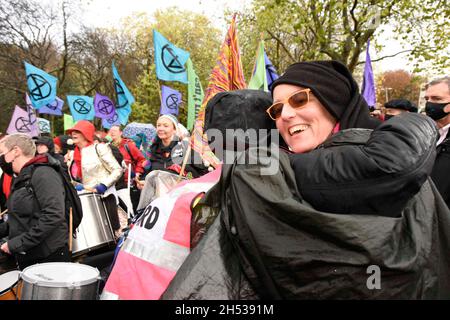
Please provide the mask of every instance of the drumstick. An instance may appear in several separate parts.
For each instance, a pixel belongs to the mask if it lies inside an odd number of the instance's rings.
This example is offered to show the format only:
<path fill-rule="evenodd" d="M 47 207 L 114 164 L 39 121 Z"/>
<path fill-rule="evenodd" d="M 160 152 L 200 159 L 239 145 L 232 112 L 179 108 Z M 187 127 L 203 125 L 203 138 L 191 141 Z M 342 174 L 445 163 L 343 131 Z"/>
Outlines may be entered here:
<path fill-rule="evenodd" d="M 5 209 L 4 211 L 0 213 L 0 218 L 9 211 L 7 210 L 9 209 Z"/>
<path fill-rule="evenodd" d="M 72 211 L 72 207 L 70 207 L 69 210 L 69 252 L 72 252 L 72 236 L 73 238 L 72 231 L 73 220 Z"/>
<path fill-rule="evenodd" d="M 189 156 L 191 151 L 191 144 L 189 144 L 188 149 L 187 149 L 185 157 L 184 157 L 182 165 L 181 170 L 178 177 L 177 182 L 178 184 L 181 181 L 188 159 Z"/>

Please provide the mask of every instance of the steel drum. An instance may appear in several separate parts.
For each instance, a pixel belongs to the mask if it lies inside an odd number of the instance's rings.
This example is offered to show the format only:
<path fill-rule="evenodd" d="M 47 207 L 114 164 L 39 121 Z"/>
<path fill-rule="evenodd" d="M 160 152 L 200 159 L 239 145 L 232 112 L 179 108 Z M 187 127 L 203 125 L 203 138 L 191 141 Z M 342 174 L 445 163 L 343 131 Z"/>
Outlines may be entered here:
<path fill-rule="evenodd" d="M 20 299 L 23 300 L 97 300 L 99 291 L 100 275 L 99 270 L 90 266 L 76 263 L 57 262 L 37 264 L 27 267 L 20 275 L 22 281 L 22 285 Z"/>
<path fill-rule="evenodd" d="M 0 275 L 0 300 L 17 300 L 20 295 L 19 285 L 18 284 L 20 279 L 19 277 L 20 275 L 20 271 L 15 270 L 17 271 L 11 271 Z"/>
<path fill-rule="evenodd" d="M 83 211 L 83 218 L 77 230 L 76 237 L 73 241 L 72 256 L 75 257 L 108 245 L 115 242 L 114 233 L 104 204 L 99 194 L 93 193 L 84 193 L 79 195 Z"/>

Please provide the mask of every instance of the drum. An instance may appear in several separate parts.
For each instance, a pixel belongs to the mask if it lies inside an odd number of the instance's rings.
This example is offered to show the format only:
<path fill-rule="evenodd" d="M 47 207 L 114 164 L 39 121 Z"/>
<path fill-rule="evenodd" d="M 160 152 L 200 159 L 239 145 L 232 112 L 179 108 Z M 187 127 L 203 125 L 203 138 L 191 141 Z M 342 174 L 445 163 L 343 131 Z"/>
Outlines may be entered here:
<path fill-rule="evenodd" d="M 94 250 L 109 245 L 107 244 L 115 243 L 113 230 L 110 223 L 106 208 L 101 198 L 101 196 L 95 193 L 85 193 L 79 195 L 83 211 L 83 218 L 77 230 L 76 238 L 73 241 L 72 256 L 75 257 Z"/>
<path fill-rule="evenodd" d="M 19 284 L 18 286 L 19 281 L 20 271 L 14 270 L 16 271 L 11 271 L 0 275 L 0 300 L 17 300 L 20 295 Z"/>
<path fill-rule="evenodd" d="M 52 262 L 48 263 L 37 264 L 27 267 L 20 275 L 22 282 L 22 287 L 20 296 L 21 300 L 98 300 L 98 288 L 100 281 L 100 274 L 97 269 L 83 264 L 60 262 Z"/>

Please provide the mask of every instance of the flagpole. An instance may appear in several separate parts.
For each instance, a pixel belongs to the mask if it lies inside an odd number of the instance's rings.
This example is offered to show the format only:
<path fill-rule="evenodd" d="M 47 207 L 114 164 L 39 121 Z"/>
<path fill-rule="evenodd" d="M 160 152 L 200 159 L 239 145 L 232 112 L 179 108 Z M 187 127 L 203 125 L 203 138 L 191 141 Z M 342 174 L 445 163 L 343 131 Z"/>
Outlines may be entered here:
<path fill-rule="evenodd" d="M 160 81 L 157 77 L 158 87 L 158 91 L 160 99 L 160 103 L 162 104 L 162 98 L 161 85 Z M 159 116 L 160 111 L 158 114 L 158 118 Z M 160 110 L 161 112 L 161 108 L 160 106 Z"/>

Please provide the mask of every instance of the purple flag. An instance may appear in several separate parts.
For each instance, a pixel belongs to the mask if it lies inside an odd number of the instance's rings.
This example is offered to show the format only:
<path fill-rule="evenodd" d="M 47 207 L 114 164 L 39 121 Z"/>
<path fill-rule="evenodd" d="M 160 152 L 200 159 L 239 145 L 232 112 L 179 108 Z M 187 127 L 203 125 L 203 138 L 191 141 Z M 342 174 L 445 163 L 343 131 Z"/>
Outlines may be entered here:
<path fill-rule="evenodd" d="M 101 95 L 102 94 L 97 93 L 94 98 L 94 100 L 95 116 L 102 119 L 109 119 L 113 117 L 115 112 L 115 108 L 114 104 L 109 97 Z"/>
<path fill-rule="evenodd" d="M 277 79 L 279 78 L 278 74 L 277 74 L 275 69 L 268 57 L 265 51 L 264 52 L 265 64 L 266 68 L 266 72 L 267 82 L 268 88 L 270 88 L 271 84 Z"/>
<path fill-rule="evenodd" d="M 366 101 L 369 107 L 371 107 L 375 106 L 376 102 L 376 96 L 375 85 L 369 52 L 370 40 L 368 40 L 366 54 L 366 58 L 364 71 L 364 75 L 362 87 L 362 95 Z"/>
<path fill-rule="evenodd" d="M 102 124 L 103 128 L 109 129 L 114 125 L 121 125 L 119 117 L 119 115 L 114 111 L 113 115 L 109 118 L 105 119 L 104 117 L 102 120 Z"/>
<path fill-rule="evenodd" d="M 29 108 L 30 112 L 28 112 L 17 106 L 15 106 L 15 109 L 9 125 L 7 130 L 7 134 L 20 133 L 26 134 L 32 137 L 39 135 L 39 131 L 37 119 L 34 113 L 34 111 Z"/>
<path fill-rule="evenodd" d="M 171 114 L 177 116 L 178 116 L 179 111 L 179 107 L 182 101 L 182 96 L 180 92 L 169 87 L 162 85 L 161 104 L 160 115 L 167 114 Z"/>
<path fill-rule="evenodd" d="M 62 110 L 64 103 L 64 101 L 58 97 L 56 97 L 55 101 L 52 102 L 45 105 L 39 109 L 39 113 L 45 114 L 49 114 L 53 115 L 62 116 L 63 114 Z"/>

